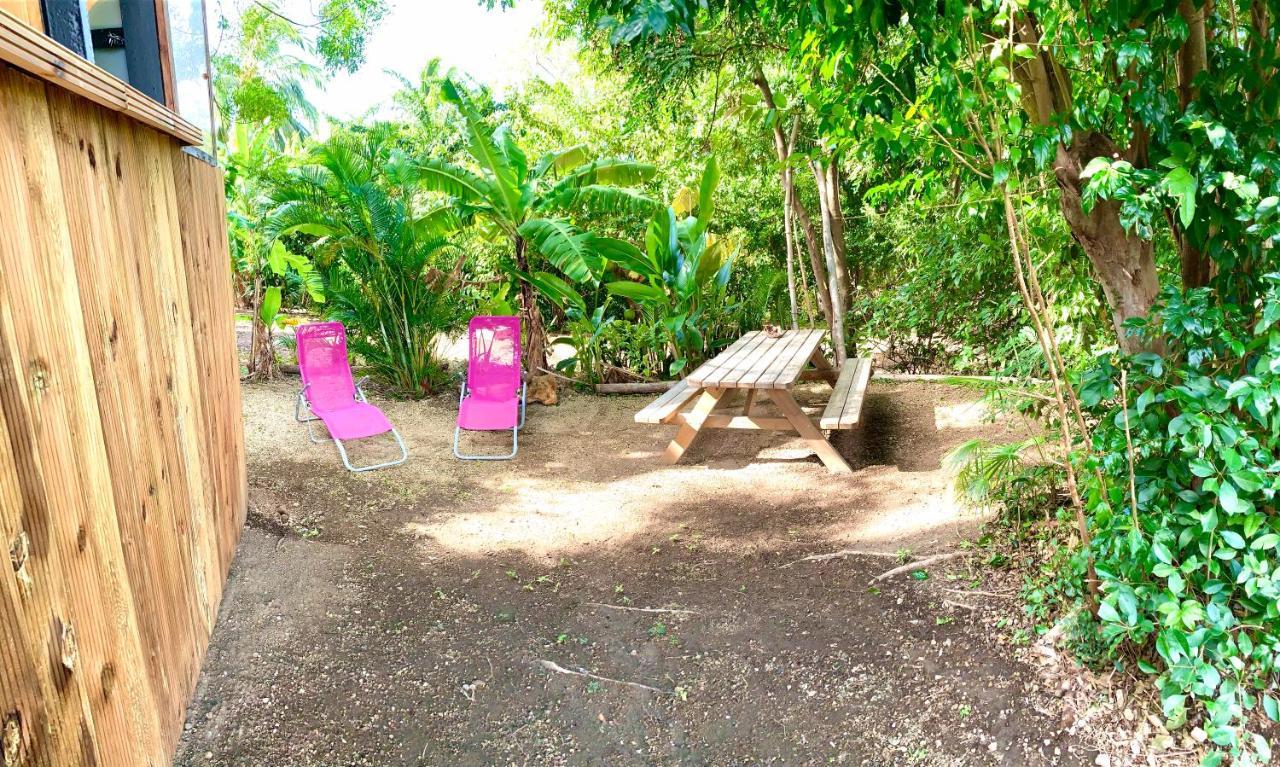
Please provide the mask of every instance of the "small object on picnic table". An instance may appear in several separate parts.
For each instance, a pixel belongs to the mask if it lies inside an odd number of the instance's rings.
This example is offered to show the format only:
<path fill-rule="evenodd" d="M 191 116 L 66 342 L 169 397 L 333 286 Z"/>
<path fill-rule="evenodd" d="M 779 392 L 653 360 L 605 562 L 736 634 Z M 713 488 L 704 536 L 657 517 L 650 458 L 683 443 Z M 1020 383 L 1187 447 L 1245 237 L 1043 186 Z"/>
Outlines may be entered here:
<path fill-rule="evenodd" d="M 761 330 L 767 337 L 775 339 L 779 338 L 783 335 L 784 331 L 783 329 L 775 325 L 766 323 Z"/>

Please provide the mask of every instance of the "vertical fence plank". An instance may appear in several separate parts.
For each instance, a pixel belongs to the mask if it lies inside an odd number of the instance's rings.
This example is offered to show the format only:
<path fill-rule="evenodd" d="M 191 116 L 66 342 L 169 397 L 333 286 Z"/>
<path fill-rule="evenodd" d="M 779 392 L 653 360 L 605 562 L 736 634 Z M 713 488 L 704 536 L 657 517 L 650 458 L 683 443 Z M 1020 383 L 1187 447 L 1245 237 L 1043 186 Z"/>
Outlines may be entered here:
<path fill-rule="evenodd" d="M 20 728 L 22 765 L 160 765 L 168 762 L 181 730 L 185 707 L 198 675 L 245 512 L 246 482 L 221 172 L 181 152 L 175 139 L 0 64 L 0 205 L 6 225 L 0 227 L 0 725 Z"/>

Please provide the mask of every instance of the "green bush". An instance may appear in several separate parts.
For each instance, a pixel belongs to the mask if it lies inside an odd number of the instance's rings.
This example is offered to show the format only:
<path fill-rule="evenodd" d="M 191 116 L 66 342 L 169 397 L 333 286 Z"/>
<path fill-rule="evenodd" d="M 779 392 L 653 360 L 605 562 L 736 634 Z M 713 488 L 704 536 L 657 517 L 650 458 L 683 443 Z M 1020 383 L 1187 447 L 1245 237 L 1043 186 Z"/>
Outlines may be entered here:
<path fill-rule="evenodd" d="M 438 337 L 460 329 L 465 322 L 464 301 L 455 285 L 458 261 L 444 238 L 459 222 L 448 209 L 422 209 L 421 192 L 409 175 L 395 172 L 392 133 L 376 128 L 341 132 L 314 148 L 306 163 L 290 172 L 288 181 L 277 192 L 272 224 L 281 233 L 314 237 L 315 261 L 324 272 L 328 287 L 327 317 L 345 323 L 350 346 L 376 377 L 406 396 L 427 395 L 445 379 L 444 367 L 435 355 Z"/>
<path fill-rule="evenodd" d="M 1209 289 L 1164 292 L 1152 327 L 1135 322 L 1132 330 L 1163 338 L 1164 352 L 1101 360 L 1081 379 L 1080 397 L 1097 423 L 1083 474 L 1085 499 L 1093 524 L 1092 552 L 1104 597 L 1099 608 L 1103 636 L 1115 648 L 1136 651 L 1140 668 L 1156 675 L 1168 723 L 1173 727 L 1199 716 L 1210 740 L 1246 764 L 1270 757 L 1266 740 L 1250 731 L 1249 720 L 1261 710 L 1274 721 L 1280 714 L 1274 676 L 1280 651 L 1280 520 L 1275 509 L 1280 470 L 1276 449 L 1280 419 L 1280 275 L 1271 274 L 1257 305 L 1218 304 Z"/>

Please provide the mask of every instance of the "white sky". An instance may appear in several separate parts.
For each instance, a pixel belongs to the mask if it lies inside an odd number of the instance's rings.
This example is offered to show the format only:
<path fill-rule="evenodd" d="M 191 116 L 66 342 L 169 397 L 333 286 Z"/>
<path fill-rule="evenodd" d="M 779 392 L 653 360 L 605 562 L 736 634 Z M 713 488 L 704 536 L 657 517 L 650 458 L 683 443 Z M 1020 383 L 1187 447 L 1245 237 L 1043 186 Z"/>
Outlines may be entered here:
<path fill-rule="evenodd" d="M 321 113 L 349 119 L 388 102 L 399 83 L 384 70 L 392 70 L 414 80 L 429 59 L 440 56 L 446 68 L 452 65 L 500 92 L 536 73 L 549 81 L 568 77 L 573 57 L 562 47 L 548 51 L 548 44 L 535 33 L 543 18 L 542 0 L 519 0 L 511 10 L 487 10 L 476 0 L 388 0 L 388 12 L 369 42 L 365 65 L 352 76 L 344 73 L 334 76 L 323 90 L 308 94 Z M 307 0 L 288 0 L 284 7 L 296 2 L 308 5 Z"/>

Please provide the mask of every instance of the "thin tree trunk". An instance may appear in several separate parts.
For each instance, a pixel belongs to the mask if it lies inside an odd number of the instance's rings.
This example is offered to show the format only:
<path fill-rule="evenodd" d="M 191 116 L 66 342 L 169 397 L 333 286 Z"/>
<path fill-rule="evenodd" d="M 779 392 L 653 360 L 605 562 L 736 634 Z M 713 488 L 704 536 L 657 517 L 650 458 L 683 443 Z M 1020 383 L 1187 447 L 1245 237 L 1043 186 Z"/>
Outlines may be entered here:
<path fill-rule="evenodd" d="M 835 229 L 832 202 L 827 186 L 824 182 L 826 175 L 821 169 L 818 161 L 811 161 L 818 187 L 822 228 L 823 248 L 826 259 L 826 268 L 828 281 L 827 291 L 831 309 L 829 326 L 837 365 L 843 365 L 847 356 L 844 333 L 844 297 L 840 277 L 841 271 L 834 238 Z"/>
<path fill-rule="evenodd" d="M 534 289 L 527 281 L 521 279 L 521 299 L 523 318 L 528 341 L 527 346 L 522 350 L 529 376 L 542 375 L 541 370 L 547 367 L 546 346 L 546 336 Z M 526 242 L 522 237 L 516 236 L 514 242 L 515 257 L 517 268 L 523 273 L 528 273 L 529 268 L 526 251 Z"/>
<path fill-rule="evenodd" d="M 251 325 L 251 337 L 249 355 L 246 365 L 249 377 L 257 379 L 272 379 L 275 375 L 275 358 L 272 331 L 260 318 L 263 291 L 261 274 L 255 275 L 252 302 L 250 307 Z"/>
<path fill-rule="evenodd" d="M 799 125 L 798 115 L 793 122 L 790 138 L 785 136 L 780 122 L 775 119 L 772 126 L 772 136 L 778 161 L 783 168 L 782 177 L 784 196 L 784 205 L 789 203 L 791 217 L 798 222 L 804 235 L 812 267 L 819 287 L 827 282 L 817 233 L 812 220 L 795 190 L 794 172 L 788 169 L 789 159 L 793 152 Z M 761 68 L 757 63 L 753 78 L 767 107 L 777 113 L 776 100 L 769 83 Z M 832 314 L 824 290 L 818 290 L 820 310 L 830 323 Z M 794 244 L 794 236 L 789 234 L 789 253 Z M 793 299 L 793 319 L 795 316 L 795 303 Z M 784 219 L 788 217 L 785 210 Z"/>
<path fill-rule="evenodd" d="M 1207 3 L 1199 9 L 1191 0 L 1180 0 L 1177 11 L 1188 28 L 1188 36 L 1179 50 L 1177 58 L 1177 71 L 1179 102 L 1184 111 L 1198 95 L 1198 89 L 1194 83 L 1196 77 L 1208 68 L 1207 43 L 1205 17 L 1211 10 L 1211 4 Z M 1182 228 L 1171 211 L 1167 217 L 1179 252 L 1182 284 L 1185 289 L 1204 287 L 1212 277 L 1213 262 Z"/>
<path fill-rule="evenodd" d="M 807 317 L 808 327 L 816 327 L 817 323 L 813 297 L 808 288 L 809 278 L 805 266 L 805 260 L 798 257 L 798 252 L 796 260 L 799 293 Z M 796 234 L 794 230 L 795 221 L 792 220 L 792 232 L 793 242 L 795 242 Z"/>
<path fill-rule="evenodd" d="M 811 161 L 811 166 L 819 192 L 823 228 L 824 252 L 829 237 L 834 256 L 827 255 L 827 267 L 834 272 L 831 282 L 839 293 L 838 299 L 842 311 L 848 307 L 850 288 L 850 282 L 845 249 L 843 221 L 840 198 L 838 161 L 833 152 L 827 158 L 825 162 Z"/>
<path fill-rule="evenodd" d="M 793 329 L 799 328 L 799 311 L 798 307 L 795 262 L 795 246 L 791 218 L 791 200 L 792 190 L 790 180 L 790 168 L 783 169 L 784 213 L 784 230 L 786 253 L 786 267 L 791 324 Z"/>
<path fill-rule="evenodd" d="M 794 193 L 793 183 L 793 216 L 797 225 L 804 237 L 815 284 L 820 311 L 829 326 L 832 321 L 832 314 L 829 295 L 826 287 L 828 279 L 821 242 L 815 226 L 807 211 L 799 200 L 799 195 Z"/>

